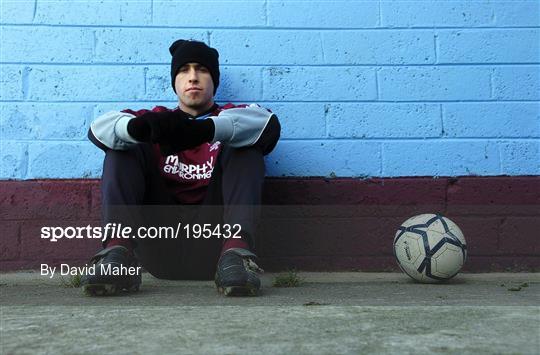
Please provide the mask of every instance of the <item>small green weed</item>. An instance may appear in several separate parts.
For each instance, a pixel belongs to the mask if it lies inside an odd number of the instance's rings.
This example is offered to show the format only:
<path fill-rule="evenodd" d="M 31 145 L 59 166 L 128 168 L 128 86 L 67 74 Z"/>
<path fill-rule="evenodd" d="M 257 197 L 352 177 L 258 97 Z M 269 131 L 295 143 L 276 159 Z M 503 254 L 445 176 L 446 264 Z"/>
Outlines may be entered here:
<path fill-rule="evenodd" d="M 282 273 L 277 275 L 274 279 L 272 286 L 275 287 L 298 287 L 303 281 L 298 275 L 295 269 Z"/>
<path fill-rule="evenodd" d="M 79 288 L 81 285 L 81 275 L 79 274 L 75 274 L 77 275 L 70 275 L 68 279 L 67 280 L 63 277 L 61 277 L 61 282 L 64 287 L 69 288 Z"/>

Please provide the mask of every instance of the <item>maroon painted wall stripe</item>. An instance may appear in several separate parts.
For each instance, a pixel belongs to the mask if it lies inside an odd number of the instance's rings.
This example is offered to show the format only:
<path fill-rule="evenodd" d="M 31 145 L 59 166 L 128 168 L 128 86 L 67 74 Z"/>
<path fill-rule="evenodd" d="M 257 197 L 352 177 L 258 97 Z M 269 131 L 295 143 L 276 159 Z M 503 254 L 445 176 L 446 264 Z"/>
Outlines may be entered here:
<path fill-rule="evenodd" d="M 264 267 L 271 271 L 294 267 L 301 270 L 344 270 L 389 271 L 398 269 L 392 254 L 392 240 L 397 226 L 414 214 L 434 212 L 442 213 L 456 222 L 464 232 L 469 246 L 469 258 L 465 267 L 465 271 L 540 271 L 540 176 L 522 176 L 521 177 L 401 178 L 369 179 L 269 178 L 266 182 L 263 197 L 264 205 L 280 205 L 285 213 L 277 213 L 275 208 L 264 209 L 260 232 L 257 238 L 257 249 Z M 61 180 L 0 181 L 0 267 L 1 271 L 38 268 L 41 263 L 58 264 L 64 262 L 79 264 L 86 262 L 101 245 L 97 240 L 61 241 L 54 243 L 39 238 L 40 227 L 48 225 L 68 226 L 73 225 L 99 224 L 100 210 L 99 180 L 76 180 Z"/>

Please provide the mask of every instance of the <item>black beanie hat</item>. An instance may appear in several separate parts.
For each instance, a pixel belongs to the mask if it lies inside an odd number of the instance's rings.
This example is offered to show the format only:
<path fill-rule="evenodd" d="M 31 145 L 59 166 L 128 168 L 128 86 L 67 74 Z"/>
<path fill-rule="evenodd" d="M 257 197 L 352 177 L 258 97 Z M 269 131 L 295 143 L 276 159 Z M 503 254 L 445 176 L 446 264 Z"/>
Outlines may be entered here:
<path fill-rule="evenodd" d="M 170 46 L 169 50 L 172 56 L 171 69 L 171 77 L 173 90 L 176 92 L 175 85 L 175 78 L 181 66 L 187 63 L 192 62 L 200 63 L 208 69 L 212 78 L 214 86 L 214 95 L 219 84 L 220 71 L 219 73 L 219 54 L 217 50 L 208 46 L 203 42 L 188 40 L 177 40 Z"/>

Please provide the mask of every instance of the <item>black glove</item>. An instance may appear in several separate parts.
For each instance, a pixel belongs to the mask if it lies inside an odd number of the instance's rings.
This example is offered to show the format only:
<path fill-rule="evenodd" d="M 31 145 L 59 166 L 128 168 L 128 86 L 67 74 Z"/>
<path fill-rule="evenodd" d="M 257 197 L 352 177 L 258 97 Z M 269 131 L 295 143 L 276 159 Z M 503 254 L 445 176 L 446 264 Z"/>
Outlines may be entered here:
<path fill-rule="evenodd" d="M 214 136 L 215 127 L 212 119 L 204 119 L 200 120 L 190 119 L 188 115 L 181 110 L 165 112 L 149 112 L 134 118 L 128 124 L 128 133 L 135 139 L 142 142 L 150 142 L 159 144 L 162 155 L 166 156 L 180 151 L 196 147 L 206 142 L 210 142 Z"/>
<path fill-rule="evenodd" d="M 131 137 L 140 142 L 151 142 L 151 128 L 149 124 L 147 119 L 142 115 L 137 117 L 132 118 L 128 123 L 127 128 L 128 133 Z"/>

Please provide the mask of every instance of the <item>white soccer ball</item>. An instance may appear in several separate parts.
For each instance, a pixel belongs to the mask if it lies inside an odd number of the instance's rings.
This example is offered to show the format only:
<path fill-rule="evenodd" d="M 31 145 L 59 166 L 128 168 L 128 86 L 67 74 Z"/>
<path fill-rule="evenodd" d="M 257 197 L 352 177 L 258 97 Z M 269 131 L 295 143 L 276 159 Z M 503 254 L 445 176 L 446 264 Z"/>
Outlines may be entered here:
<path fill-rule="evenodd" d="M 458 226 L 448 218 L 434 214 L 423 214 L 409 218 L 398 228 L 394 240 L 394 253 L 401 269 L 410 277 L 420 282 L 429 283 L 445 281 L 455 276 L 465 263 L 467 252 L 466 242 L 462 232 Z"/>

